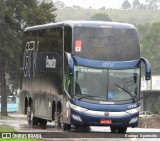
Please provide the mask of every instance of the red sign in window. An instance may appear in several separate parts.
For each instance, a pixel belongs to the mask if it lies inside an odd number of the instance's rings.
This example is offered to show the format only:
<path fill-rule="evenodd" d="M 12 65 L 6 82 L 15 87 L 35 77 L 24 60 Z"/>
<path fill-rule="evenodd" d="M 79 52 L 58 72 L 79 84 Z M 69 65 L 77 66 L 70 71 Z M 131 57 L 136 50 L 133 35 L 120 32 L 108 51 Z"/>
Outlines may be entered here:
<path fill-rule="evenodd" d="M 82 45 L 82 41 L 80 40 L 76 40 L 75 43 L 75 52 L 81 52 Z"/>

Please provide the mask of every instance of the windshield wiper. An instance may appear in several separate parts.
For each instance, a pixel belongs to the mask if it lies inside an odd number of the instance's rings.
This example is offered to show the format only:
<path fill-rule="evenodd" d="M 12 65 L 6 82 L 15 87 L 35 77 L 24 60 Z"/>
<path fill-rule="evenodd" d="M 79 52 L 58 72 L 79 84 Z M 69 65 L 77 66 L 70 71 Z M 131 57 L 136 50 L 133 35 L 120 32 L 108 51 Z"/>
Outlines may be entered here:
<path fill-rule="evenodd" d="M 134 104 L 135 102 L 135 100 L 132 94 L 128 91 L 122 87 L 118 86 L 120 85 L 115 84 L 115 86 L 116 86 L 130 95 L 133 101 Z"/>
<path fill-rule="evenodd" d="M 84 95 L 80 97 L 76 100 L 81 100 L 82 98 L 91 97 L 98 97 L 102 98 L 103 97 L 97 96 L 85 95 Z"/>

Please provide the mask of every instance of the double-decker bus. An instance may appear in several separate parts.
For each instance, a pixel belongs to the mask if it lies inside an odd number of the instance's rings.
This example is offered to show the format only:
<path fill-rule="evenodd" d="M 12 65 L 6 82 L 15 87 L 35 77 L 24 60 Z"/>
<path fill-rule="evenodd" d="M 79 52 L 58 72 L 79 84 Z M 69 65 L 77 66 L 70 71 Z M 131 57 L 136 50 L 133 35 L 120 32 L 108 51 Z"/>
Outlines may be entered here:
<path fill-rule="evenodd" d="M 144 58 L 140 58 L 140 47 L 138 34 L 136 28 L 130 24 L 112 22 L 90 21 L 67 21 L 63 22 L 53 23 L 25 28 L 24 32 L 21 65 L 20 107 L 22 112 L 27 115 L 28 123 L 32 125 L 46 125 L 48 121 L 55 121 L 55 126 L 64 130 L 70 130 L 72 124 L 75 127 L 102 126 L 110 126 L 111 132 L 117 132 L 122 133 L 126 132 L 127 127 L 135 127 L 138 125 L 138 121 L 140 106 L 140 89 L 141 67 L 141 63 L 145 63 L 146 80 L 150 80 L 151 70 L 149 62 Z"/>

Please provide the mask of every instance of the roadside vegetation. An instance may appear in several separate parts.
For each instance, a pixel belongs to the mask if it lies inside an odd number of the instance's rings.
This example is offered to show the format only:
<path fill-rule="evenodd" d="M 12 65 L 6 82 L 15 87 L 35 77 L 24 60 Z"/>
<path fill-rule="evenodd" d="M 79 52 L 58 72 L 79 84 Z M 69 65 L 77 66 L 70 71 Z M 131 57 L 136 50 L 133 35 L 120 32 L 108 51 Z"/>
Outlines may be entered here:
<path fill-rule="evenodd" d="M 140 24 L 151 23 L 159 21 L 160 14 L 160 10 L 145 10 L 141 9 L 137 10 L 129 10 L 113 9 L 109 10 L 101 9 L 82 9 L 68 8 L 64 8 L 62 9 L 58 9 L 56 13 L 57 13 L 56 21 L 74 20 L 91 20 L 93 16 L 98 15 L 96 14 L 101 14 L 108 15 L 109 18 L 113 20 L 111 21 L 121 22 L 125 22 L 135 24 Z"/>
<path fill-rule="evenodd" d="M 13 117 L 9 116 L 0 116 L 0 120 L 3 119 L 13 119 Z"/>
<path fill-rule="evenodd" d="M 20 62 L 21 50 L 22 42 L 21 44 L 23 32 L 25 27 L 30 26 L 41 24 L 49 23 L 51 22 L 55 22 L 55 16 L 56 18 L 55 11 L 56 9 L 53 4 L 49 3 L 42 2 L 40 3 L 36 0 L 29 0 L 25 1 L 17 0 L 19 1 L 5 0 L 1 0 L 0 3 L 0 33 L 1 31 L 0 38 L 0 77 L 1 101 L 2 108 L 1 113 L 2 117 L 7 115 L 7 96 L 10 95 L 16 95 L 17 90 L 20 86 L 19 87 L 20 75 Z M 11 86 L 9 90 L 11 92 L 7 91 L 7 85 Z"/>
<path fill-rule="evenodd" d="M 0 125 L 0 132 L 15 132 L 17 131 L 13 128 L 9 126 L 5 125 Z"/>
<path fill-rule="evenodd" d="M 140 118 L 138 127 L 141 128 L 155 128 L 159 129 L 160 127 L 160 121 L 159 123 L 160 119 L 160 116 L 154 116 L 147 118 L 143 117 L 145 118 Z"/>

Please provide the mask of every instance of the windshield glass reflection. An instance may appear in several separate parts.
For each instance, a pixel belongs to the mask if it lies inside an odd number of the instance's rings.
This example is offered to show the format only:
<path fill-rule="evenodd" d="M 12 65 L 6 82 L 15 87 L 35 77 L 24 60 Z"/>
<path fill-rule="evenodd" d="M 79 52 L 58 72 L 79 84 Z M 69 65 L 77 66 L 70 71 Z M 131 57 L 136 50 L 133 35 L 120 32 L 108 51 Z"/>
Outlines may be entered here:
<path fill-rule="evenodd" d="M 138 69 L 117 70 L 98 69 L 90 68 L 79 66 L 75 66 L 74 81 L 74 92 L 76 96 L 78 96 L 78 100 L 85 99 L 100 100 L 107 101 L 105 100 L 114 101 L 133 100 L 138 97 L 139 97 L 139 74 L 140 70 Z"/>

